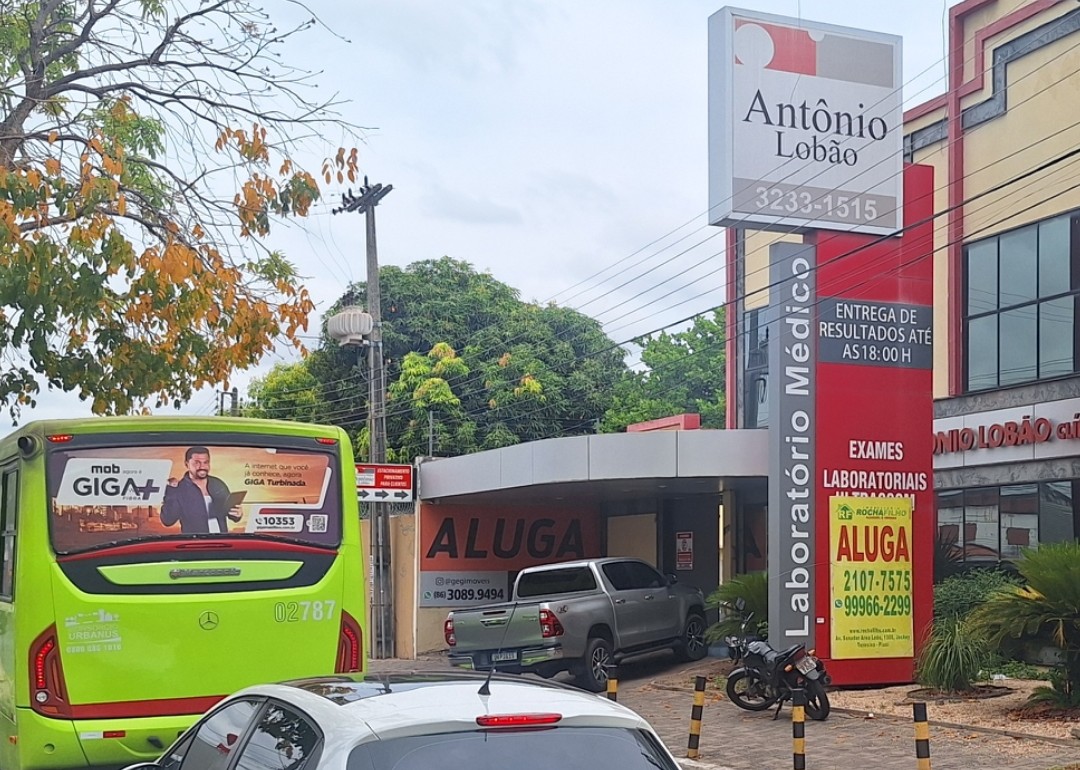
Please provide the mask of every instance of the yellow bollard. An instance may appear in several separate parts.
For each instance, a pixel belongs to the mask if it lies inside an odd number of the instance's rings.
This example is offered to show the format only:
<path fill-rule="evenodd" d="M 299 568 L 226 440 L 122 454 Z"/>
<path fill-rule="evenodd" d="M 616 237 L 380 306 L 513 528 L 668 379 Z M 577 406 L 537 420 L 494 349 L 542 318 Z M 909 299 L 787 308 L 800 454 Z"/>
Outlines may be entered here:
<path fill-rule="evenodd" d="M 613 701 L 617 701 L 618 680 L 618 669 L 616 666 L 608 667 L 608 672 L 607 689 L 606 693 L 609 700 Z"/>
<path fill-rule="evenodd" d="M 931 770 L 931 765 L 929 739 L 929 729 L 926 703 L 913 703 L 913 712 L 915 731 L 915 742 L 917 762 L 917 770 Z"/>
<path fill-rule="evenodd" d="M 691 759 L 697 759 L 699 755 L 699 744 L 705 695 L 706 677 L 698 675 L 695 679 L 695 690 L 691 718 L 687 757 Z"/>
<path fill-rule="evenodd" d="M 793 770 L 805 770 L 806 766 L 805 753 L 805 708 L 807 701 L 805 691 L 801 689 L 794 689 L 792 695 L 792 725 L 793 747 Z"/>

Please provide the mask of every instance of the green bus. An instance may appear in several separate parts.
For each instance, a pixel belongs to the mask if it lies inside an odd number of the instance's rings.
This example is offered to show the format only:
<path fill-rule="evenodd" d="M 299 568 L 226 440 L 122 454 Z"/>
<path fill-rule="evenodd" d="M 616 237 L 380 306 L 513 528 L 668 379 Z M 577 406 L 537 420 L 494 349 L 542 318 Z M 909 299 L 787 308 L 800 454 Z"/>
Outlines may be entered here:
<path fill-rule="evenodd" d="M 363 670 L 366 601 L 353 456 L 347 435 L 340 428 L 248 419 L 139 416 L 31 422 L 0 441 L 0 769 L 13 770 L 114 766 L 152 759 L 219 698 L 252 683 Z"/>

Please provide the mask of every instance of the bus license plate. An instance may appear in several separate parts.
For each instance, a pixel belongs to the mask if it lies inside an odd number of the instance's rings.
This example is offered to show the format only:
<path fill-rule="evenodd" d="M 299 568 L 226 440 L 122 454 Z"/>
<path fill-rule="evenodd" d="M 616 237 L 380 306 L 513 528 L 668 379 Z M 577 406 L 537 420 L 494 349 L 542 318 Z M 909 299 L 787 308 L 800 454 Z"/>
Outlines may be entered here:
<path fill-rule="evenodd" d="M 799 672 L 805 675 L 815 670 L 817 665 L 817 660 L 809 655 L 799 660 L 796 665 Z"/>
<path fill-rule="evenodd" d="M 515 661 L 517 660 L 517 651 L 500 651 L 492 653 L 491 658 L 492 663 L 500 662 Z"/>

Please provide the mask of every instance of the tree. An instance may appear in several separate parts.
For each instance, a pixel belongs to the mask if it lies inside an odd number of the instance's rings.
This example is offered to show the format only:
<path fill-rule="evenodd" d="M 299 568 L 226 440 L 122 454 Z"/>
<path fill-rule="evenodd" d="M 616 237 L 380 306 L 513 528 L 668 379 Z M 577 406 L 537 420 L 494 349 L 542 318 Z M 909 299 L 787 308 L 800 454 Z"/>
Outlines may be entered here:
<path fill-rule="evenodd" d="M 387 406 L 388 453 L 404 461 L 427 452 L 428 411 L 432 412 L 436 437 L 435 454 L 454 455 L 544 438 L 593 432 L 624 369 L 624 352 L 605 335 L 599 323 L 571 309 L 522 302 L 517 291 L 465 263 L 446 257 L 414 263 L 405 268 L 386 266 L 380 268 L 384 355 L 391 398 Z M 365 353 L 326 341 L 303 362 L 319 383 L 324 418 L 352 432 L 364 456 L 367 392 Z M 351 287 L 336 305 L 364 304 L 366 286 L 361 283 Z M 279 409 L 272 416 L 300 419 L 289 409 Z"/>
<path fill-rule="evenodd" d="M 402 363 L 398 380 L 388 389 L 388 409 L 393 415 L 388 424 L 388 434 L 395 437 L 388 459 L 392 461 L 410 463 L 418 456 L 429 454 L 429 444 L 436 442 L 438 446 L 475 445 L 476 423 L 464 415 L 461 402 L 449 384 L 451 380 L 459 381 L 469 373 L 468 366 L 447 343 L 438 343 L 425 355 L 414 352 L 407 353 Z"/>
<path fill-rule="evenodd" d="M 279 47 L 316 21 L 280 31 L 247 0 L 14 0 L 0 6 L 0 347 L 9 363 L 0 379 L 0 401 L 15 414 L 39 392 L 40 381 L 90 400 L 95 413 L 129 411 L 149 403 L 180 402 L 201 386 L 226 382 L 232 370 L 253 365 L 283 337 L 296 345 L 313 304 L 286 258 L 265 244 L 273 216 L 306 216 L 320 193 L 316 179 L 293 162 L 298 140 L 336 125 L 332 102 L 313 102 L 304 95 L 309 75 L 281 63 Z M 322 167 L 325 182 L 356 178 L 357 152 L 340 149 Z"/>
<path fill-rule="evenodd" d="M 320 422 L 321 408 L 319 397 L 319 383 L 303 363 L 276 364 L 269 374 L 253 382 L 249 388 L 249 397 L 252 403 L 244 409 L 244 416 L 256 418 L 268 418 L 287 410 L 297 420 L 308 422 Z"/>
<path fill-rule="evenodd" d="M 607 432 L 623 430 L 630 424 L 688 412 L 700 414 L 704 428 L 723 428 L 725 424 L 726 396 L 725 385 L 726 351 L 725 319 L 724 308 L 713 312 L 712 317 L 698 316 L 688 330 L 671 334 L 665 332 L 639 340 L 644 371 L 627 371 L 616 387 L 612 405 L 603 416 L 602 429 Z"/>
<path fill-rule="evenodd" d="M 1051 701 L 1069 707 L 1080 706 L 1080 541 L 1043 544 L 1036 550 L 1025 550 L 1016 567 L 1026 585 L 1008 587 L 997 590 L 969 615 L 974 630 L 983 633 L 995 647 L 1008 639 L 1043 642 L 1058 648 L 1062 652 L 1063 666 L 1052 676 L 1053 688 L 1039 688 L 1032 697 L 1036 701 Z"/>

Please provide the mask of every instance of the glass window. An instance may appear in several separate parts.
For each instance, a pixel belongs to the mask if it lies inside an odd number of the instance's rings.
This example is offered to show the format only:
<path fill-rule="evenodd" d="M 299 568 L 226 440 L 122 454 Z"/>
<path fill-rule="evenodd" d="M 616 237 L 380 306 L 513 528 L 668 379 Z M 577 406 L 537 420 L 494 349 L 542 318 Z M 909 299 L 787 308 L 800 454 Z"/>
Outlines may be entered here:
<path fill-rule="evenodd" d="M 14 591 L 14 572 L 16 551 L 15 547 L 16 537 L 18 498 L 18 471 L 14 469 L 4 472 L 0 484 L 2 491 L 0 495 L 0 561 L 0 596 L 12 599 Z"/>
<path fill-rule="evenodd" d="M 342 506 L 337 456 L 332 451 L 295 448 L 287 437 L 245 436 L 258 445 L 170 443 L 166 432 L 153 439 L 122 434 L 76 438 L 71 443 L 50 447 L 46 460 L 51 543 L 57 554 L 84 552 L 149 538 L 206 535 L 256 535 L 328 547 L 340 545 Z"/>
<path fill-rule="evenodd" d="M 1072 289 L 1070 247 L 1070 217 L 1064 216 L 1039 223 L 1038 259 L 1039 297 L 1045 297 L 1057 295 Z"/>
<path fill-rule="evenodd" d="M 517 586 L 517 596 L 522 598 L 552 594 L 588 591 L 596 589 L 596 584 L 591 569 L 587 567 L 556 569 L 527 573 L 522 577 Z"/>
<path fill-rule="evenodd" d="M 1077 331 L 1080 278 L 1074 265 L 1080 258 L 1073 246 L 1073 231 L 1080 223 L 1080 215 L 1070 213 L 969 245 L 965 249 L 967 286 L 965 323 L 966 337 L 965 363 L 968 389 L 974 391 L 1062 376 L 1075 373 L 1080 365 Z"/>
<path fill-rule="evenodd" d="M 962 532 L 962 544 L 965 560 L 969 562 L 978 561 L 999 561 L 999 524 L 998 487 L 976 489 L 967 489 L 964 494 L 964 520 Z"/>
<path fill-rule="evenodd" d="M 973 315 L 996 310 L 998 306 L 998 288 L 997 239 L 991 239 L 967 247 L 967 288 L 968 292 L 967 313 Z"/>
<path fill-rule="evenodd" d="M 615 562 L 605 564 L 601 567 L 605 576 L 615 590 L 629 590 L 631 587 L 631 577 L 628 572 L 627 567 L 627 562 Z"/>
<path fill-rule="evenodd" d="M 996 386 L 998 367 L 997 335 L 998 315 L 991 315 L 971 320 L 968 327 L 968 384 L 970 389 L 976 390 Z"/>
<path fill-rule="evenodd" d="M 1037 244 L 1038 230 L 1037 226 L 1029 226 L 1000 236 L 999 245 L 999 273 L 1000 277 L 999 296 L 999 306 L 1003 308 L 1032 301 L 1037 297 L 1036 287 L 1037 269 Z"/>
<path fill-rule="evenodd" d="M 947 544 L 956 545 L 960 544 L 960 536 L 963 523 L 963 491 L 938 492 L 937 499 L 938 529 L 938 540 Z"/>
<path fill-rule="evenodd" d="M 1042 482 L 1039 486 L 1039 509 L 1040 541 L 1045 543 L 1071 541 L 1075 538 L 1074 517 L 1074 491 L 1075 481 Z"/>
<path fill-rule="evenodd" d="M 235 768 L 239 770 L 301 770 L 306 766 L 318 747 L 320 736 L 309 721 L 296 712 L 276 704 L 269 704 L 242 750 Z"/>
<path fill-rule="evenodd" d="M 366 742 L 353 749 L 346 764 L 347 770 L 431 770 L 437 768 L 480 770 L 504 770 L 511 765 L 517 770 L 548 770 L 561 767 L 588 767 L 592 770 L 679 770 L 648 732 L 633 729 L 605 727 L 557 727 L 543 730 L 524 730 L 476 731 L 414 736 Z"/>
<path fill-rule="evenodd" d="M 1030 381 L 1037 378 L 1037 317 L 1035 304 L 1000 313 L 999 325 L 1000 340 L 999 353 L 1000 364 L 999 385 L 1005 385 Z"/>
<path fill-rule="evenodd" d="M 1002 559 L 1015 559 L 1019 557 L 1023 549 L 1037 547 L 1039 543 L 1039 492 L 1037 484 L 1002 486 L 1000 493 L 1000 539 Z"/>
<path fill-rule="evenodd" d="M 1075 371 L 1074 311 L 1077 300 L 1076 296 L 1068 296 L 1053 300 L 1047 301 L 1039 305 L 1039 376 L 1043 378 L 1067 374 Z"/>
<path fill-rule="evenodd" d="M 658 588 L 666 585 L 666 580 L 655 570 L 651 567 L 641 562 L 627 562 L 627 572 L 631 584 L 630 587 L 634 589 Z"/>
<path fill-rule="evenodd" d="M 1074 540 L 1080 530 L 1080 511 L 1075 510 L 1075 501 L 1080 500 L 1080 478 L 1048 482 L 1020 484 L 962 490 L 941 491 L 936 494 L 937 512 L 937 546 L 935 560 L 936 580 L 950 574 L 950 566 L 960 567 L 960 562 L 977 563 L 1016 560 L 1026 548 L 1037 548 L 1041 544 Z M 945 559 L 956 565 L 944 564 Z"/>
<path fill-rule="evenodd" d="M 180 765 L 181 770 L 226 770 L 236 749 L 258 707 L 257 702 L 246 700 L 230 701 L 230 703 L 209 715 L 197 728 Z"/>

